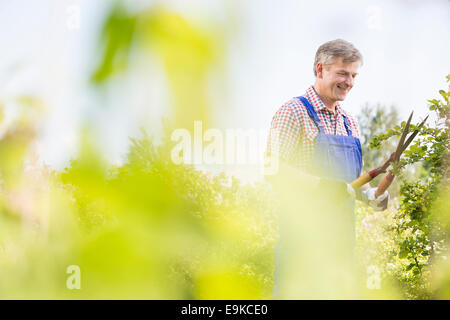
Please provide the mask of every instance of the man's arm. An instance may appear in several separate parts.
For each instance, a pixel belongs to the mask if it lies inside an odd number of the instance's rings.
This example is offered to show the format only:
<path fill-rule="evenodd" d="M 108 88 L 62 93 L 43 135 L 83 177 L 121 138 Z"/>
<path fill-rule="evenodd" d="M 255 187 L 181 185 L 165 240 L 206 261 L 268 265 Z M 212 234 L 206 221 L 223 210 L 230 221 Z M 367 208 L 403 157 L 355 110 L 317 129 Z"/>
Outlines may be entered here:
<path fill-rule="evenodd" d="M 275 114 L 272 119 L 268 139 L 267 146 L 265 154 L 267 162 L 277 161 L 278 166 L 276 172 L 272 172 L 265 176 L 266 180 L 273 184 L 280 185 L 285 178 L 289 176 L 289 182 L 297 186 L 300 186 L 308 182 L 314 185 L 318 185 L 320 178 L 307 174 L 296 167 L 296 154 L 302 140 L 301 136 L 303 128 L 289 105 L 283 105 Z"/>
<path fill-rule="evenodd" d="M 268 139 L 265 156 L 270 158 L 275 156 L 279 159 L 295 166 L 296 156 L 298 148 L 301 142 L 302 128 L 301 124 L 296 117 L 290 106 L 285 104 L 277 111 L 272 119 Z"/>

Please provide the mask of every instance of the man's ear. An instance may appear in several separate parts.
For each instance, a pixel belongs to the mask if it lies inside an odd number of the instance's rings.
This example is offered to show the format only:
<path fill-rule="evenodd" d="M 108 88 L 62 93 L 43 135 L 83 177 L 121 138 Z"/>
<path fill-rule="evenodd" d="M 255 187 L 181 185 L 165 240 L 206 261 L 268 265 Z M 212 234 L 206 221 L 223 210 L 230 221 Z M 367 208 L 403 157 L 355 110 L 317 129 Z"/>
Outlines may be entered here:
<path fill-rule="evenodd" d="M 320 62 L 319 61 L 316 65 L 316 73 L 318 78 L 322 78 L 323 68 L 323 64 Z"/>

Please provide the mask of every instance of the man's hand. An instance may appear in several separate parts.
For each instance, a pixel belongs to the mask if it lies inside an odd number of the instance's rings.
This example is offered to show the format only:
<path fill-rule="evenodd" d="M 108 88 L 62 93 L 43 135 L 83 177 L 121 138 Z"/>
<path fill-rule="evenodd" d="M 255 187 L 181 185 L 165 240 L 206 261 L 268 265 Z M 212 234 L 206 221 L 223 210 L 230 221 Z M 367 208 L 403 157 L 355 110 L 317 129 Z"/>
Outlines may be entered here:
<path fill-rule="evenodd" d="M 381 195 L 377 198 L 376 199 L 375 194 L 377 190 L 377 188 L 371 188 L 366 190 L 362 191 L 362 195 L 363 201 L 373 208 L 377 211 L 382 211 L 388 208 L 387 207 L 387 206 L 389 198 L 389 194 L 387 190 Z"/>

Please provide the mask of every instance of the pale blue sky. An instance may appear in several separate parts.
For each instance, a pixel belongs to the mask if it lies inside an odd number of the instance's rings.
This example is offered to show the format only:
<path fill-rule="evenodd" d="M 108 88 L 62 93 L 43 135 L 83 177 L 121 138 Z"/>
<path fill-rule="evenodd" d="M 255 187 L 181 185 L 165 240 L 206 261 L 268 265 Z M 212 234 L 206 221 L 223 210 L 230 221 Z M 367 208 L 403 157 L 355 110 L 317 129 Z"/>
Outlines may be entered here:
<path fill-rule="evenodd" d="M 397 105 L 403 118 L 414 108 L 417 117 L 427 114 L 426 100 L 437 96 L 437 91 L 445 86 L 445 75 L 450 72 L 450 2 L 446 0 L 335 1 L 261 0 L 164 0 L 163 2 L 192 20 L 202 17 L 223 26 L 235 18 L 237 32 L 228 38 L 227 73 L 226 86 L 212 90 L 221 92 L 220 99 L 213 99 L 223 127 L 237 127 L 267 130 L 274 113 L 285 101 L 304 92 L 307 87 L 314 82 L 312 67 L 315 52 L 320 44 L 331 39 L 342 38 L 353 43 L 364 55 L 364 65 L 353 89 L 343 107 L 355 115 L 366 102 L 373 104 Z M 126 151 L 129 136 L 138 135 L 140 125 L 158 129 L 159 118 L 168 102 L 167 92 L 161 67 L 154 62 L 148 62 L 148 69 L 137 70 L 123 83 L 113 83 L 108 89 L 107 99 L 87 88 L 86 81 L 92 66 L 95 43 L 105 10 L 110 1 L 65 0 L 43 1 L 0 1 L 0 38 L 3 46 L 0 52 L 0 99 L 7 100 L 17 94 L 38 94 L 49 106 L 47 117 L 42 129 L 39 149 L 44 162 L 56 167 L 63 166 L 75 150 L 78 126 L 81 119 L 89 118 L 97 125 L 108 158 L 117 163 Z M 70 28 L 67 24 L 72 6 L 80 9 L 80 28 Z M 136 5 L 148 5 L 154 1 L 128 1 Z M 108 104 L 105 108 L 94 108 L 99 102 Z M 230 15 L 230 7 L 236 9 L 234 17 Z M 150 111 L 148 105 L 155 106 Z"/>

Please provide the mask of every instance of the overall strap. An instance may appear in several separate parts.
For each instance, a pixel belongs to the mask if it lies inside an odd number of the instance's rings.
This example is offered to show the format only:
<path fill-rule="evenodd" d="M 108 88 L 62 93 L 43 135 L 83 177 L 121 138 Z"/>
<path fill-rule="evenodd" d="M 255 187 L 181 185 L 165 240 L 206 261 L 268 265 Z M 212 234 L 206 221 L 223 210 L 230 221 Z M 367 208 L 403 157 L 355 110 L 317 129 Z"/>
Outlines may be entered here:
<path fill-rule="evenodd" d="M 323 125 L 320 120 L 313 107 L 305 97 L 302 96 L 296 97 L 301 100 L 304 106 L 305 106 L 310 117 L 318 128 L 321 133 L 324 133 L 324 130 Z"/>
<path fill-rule="evenodd" d="M 351 131 L 349 123 L 346 116 L 344 115 L 343 114 L 344 119 L 344 123 L 348 136 L 352 136 L 352 131 Z"/>
<path fill-rule="evenodd" d="M 296 97 L 301 100 L 303 104 L 306 108 L 310 117 L 319 129 L 320 132 L 324 133 L 324 129 L 322 124 L 316 112 L 315 112 L 313 107 L 305 97 L 301 96 L 300 97 Z M 344 123 L 348 136 L 352 136 L 352 132 L 350 128 L 350 125 L 346 116 L 344 115 L 343 114 L 344 122 Z"/>

